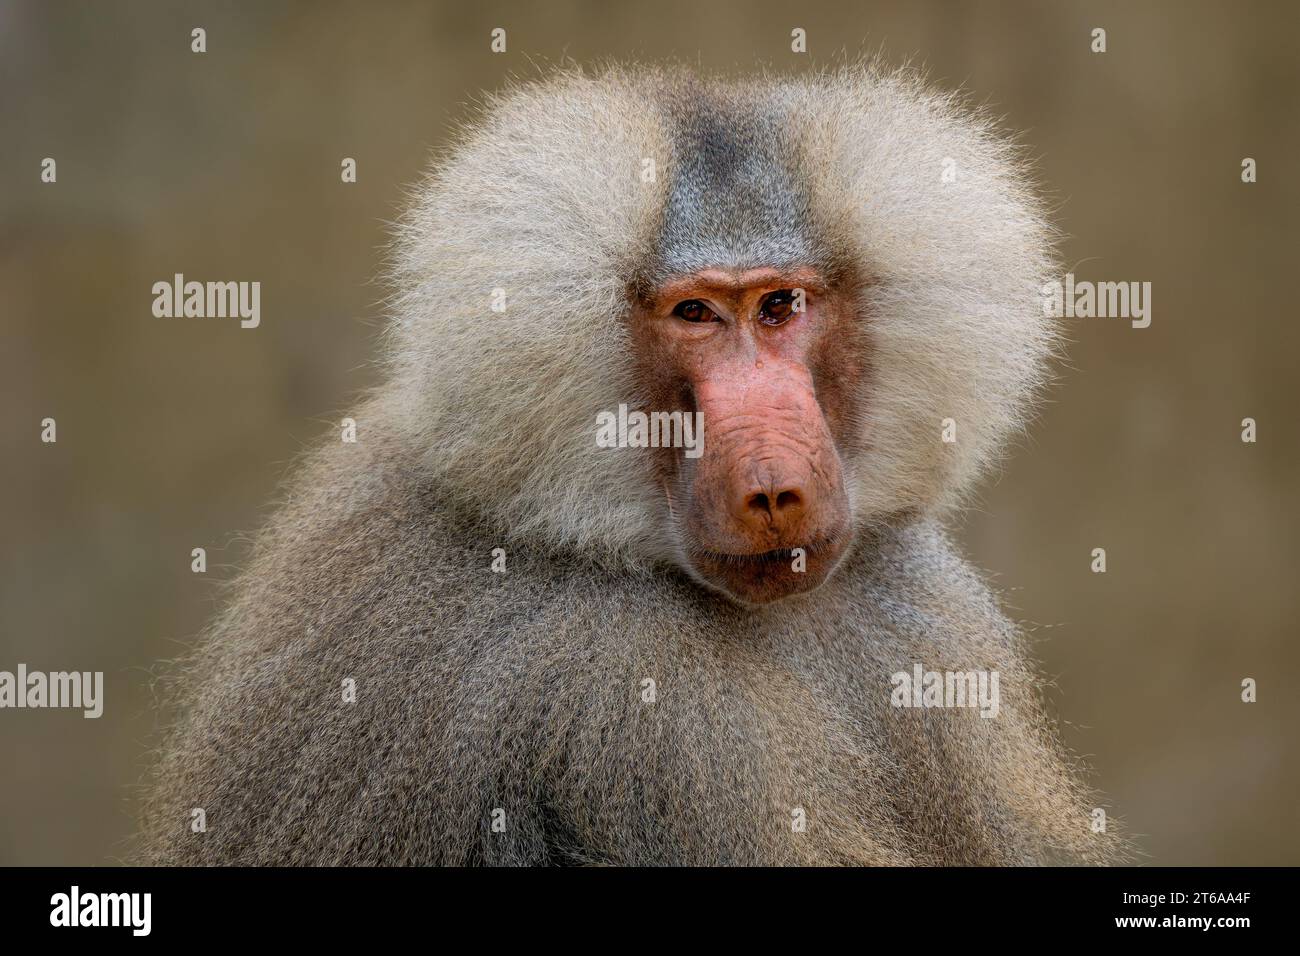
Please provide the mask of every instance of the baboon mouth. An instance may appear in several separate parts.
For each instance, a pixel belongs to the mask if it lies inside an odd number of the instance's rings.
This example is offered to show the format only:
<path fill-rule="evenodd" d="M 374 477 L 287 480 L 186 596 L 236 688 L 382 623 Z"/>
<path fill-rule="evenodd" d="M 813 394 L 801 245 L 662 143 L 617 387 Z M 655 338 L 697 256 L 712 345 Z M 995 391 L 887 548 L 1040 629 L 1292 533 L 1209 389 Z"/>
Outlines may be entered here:
<path fill-rule="evenodd" d="M 746 553 L 725 552 L 702 549 L 695 550 L 691 557 L 693 568 L 707 583 L 743 604 L 762 605 L 785 597 L 815 589 L 825 581 L 837 564 L 842 553 L 844 541 L 836 537 L 813 543 Z"/>
<path fill-rule="evenodd" d="M 759 567 L 776 564 L 789 564 L 795 560 L 797 551 L 801 551 L 806 558 L 811 558 L 817 549 L 807 546 L 803 546 L 796 548 L 782 548 L 756 553 L 732 553 L 704 551 L 699 554 L 702 558 L 713 563 L 727 565 L 734 567 Z"/>
<path fill-rule="evenodd" d="M 823 533 L 806 542 L 797 542 L 785 547 L 756 551 L 717 551 L 705 548 L 692 549 L 694 556 L 698 559 L 724 565 L 761 567 L 772 564 L 788 564 L 801 556 L 809 561 L 836 554 L 845 542 L 845 535 L 837 532 Z"/>

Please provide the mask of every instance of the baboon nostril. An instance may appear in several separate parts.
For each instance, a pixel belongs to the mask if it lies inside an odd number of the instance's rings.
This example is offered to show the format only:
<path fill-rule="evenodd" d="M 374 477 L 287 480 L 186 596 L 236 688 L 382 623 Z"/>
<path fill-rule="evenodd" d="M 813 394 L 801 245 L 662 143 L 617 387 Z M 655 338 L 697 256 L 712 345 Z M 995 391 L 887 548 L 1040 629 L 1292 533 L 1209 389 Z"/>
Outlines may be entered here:
<path fill-rule="evenodd" d="M 797 490 L 781 490 L 773 499 L 766 493 L 760 492 L 752 494 L 746 499 L 746 506 L 750 511 L 763 513 L 774 516 L 782 512 L 802 505 L 803 501 L 801 493 Z"/>

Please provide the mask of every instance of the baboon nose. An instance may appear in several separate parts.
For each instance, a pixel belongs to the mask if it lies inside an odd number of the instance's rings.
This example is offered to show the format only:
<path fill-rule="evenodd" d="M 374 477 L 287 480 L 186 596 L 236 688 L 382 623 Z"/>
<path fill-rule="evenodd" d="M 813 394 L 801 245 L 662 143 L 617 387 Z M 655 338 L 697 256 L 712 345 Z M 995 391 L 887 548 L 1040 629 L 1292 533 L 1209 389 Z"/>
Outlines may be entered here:
<path fill-rule="evenodd" d="M 754 531 L 765 533 L 772 531 L 782 533 L 797 526 L 803 517 L 808 500 L 807 492 L 796 482 L 774 482 L 766 487 L 750 487 L 742 496 L 737 516 L 745 526 Z"/>

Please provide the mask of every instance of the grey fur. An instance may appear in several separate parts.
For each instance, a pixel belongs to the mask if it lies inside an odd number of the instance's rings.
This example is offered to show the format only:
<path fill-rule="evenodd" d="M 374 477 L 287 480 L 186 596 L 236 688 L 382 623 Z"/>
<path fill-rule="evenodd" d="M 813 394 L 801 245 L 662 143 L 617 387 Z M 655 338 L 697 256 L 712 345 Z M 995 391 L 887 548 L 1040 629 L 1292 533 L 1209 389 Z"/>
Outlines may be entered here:
<path fill-rule="evenodd" d="M 814 239 L 815 217 L 806 185 L 798 183 L 798 145 L 793 135 L 796 126 L 778 105 L 750 95 L 737 102 L 699 84 L 689 83 L 669 101 L 672 150 L 670 185 L 658 242 L 661 275 L 672 276 L 718 266 L 749 268 L 764 266 L 793 267 L 803 264 L 824 265 L 818 253 L 827 245 Z"/>

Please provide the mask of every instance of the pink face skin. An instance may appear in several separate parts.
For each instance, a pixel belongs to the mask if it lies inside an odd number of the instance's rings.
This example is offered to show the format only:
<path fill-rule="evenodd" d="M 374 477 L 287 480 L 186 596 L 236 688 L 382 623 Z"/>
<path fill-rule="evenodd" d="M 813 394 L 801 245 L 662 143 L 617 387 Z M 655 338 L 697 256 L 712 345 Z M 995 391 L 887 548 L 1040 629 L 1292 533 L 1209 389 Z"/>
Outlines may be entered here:
<path fill-rule="evenodd" d="M 834 430 L 850 417 L 847 408 L 826 409 L 827 400 L 840 406 L 860 373 L 843 334 L 852 313 L 843 297 L 828 290 L 822 277 L 809 267 L 785 271 L 763 268 L 750 270 L 708 269 L 664 283 L 637 309 L 633 324 L 643 382 L 663 410 L 694 410 L 704 413 L 704 452 L 697 461 L 676 454 L 661 470 L 692 570 L 706 582 L 744 604 L 761 604 L 818 587 L 832 571 L 848 543 L 850 516 Z M 796 311 L 795 289 L 804 291 L 804 311 Z M 798 570 L 794 549 L 803 549 L 803 570 Z"/>

